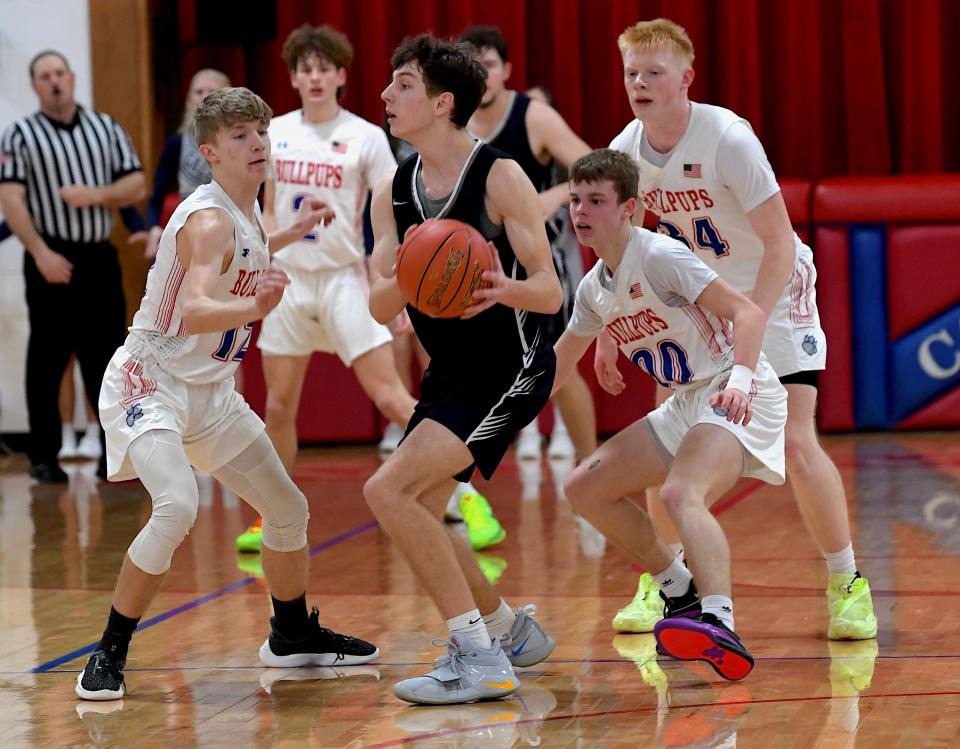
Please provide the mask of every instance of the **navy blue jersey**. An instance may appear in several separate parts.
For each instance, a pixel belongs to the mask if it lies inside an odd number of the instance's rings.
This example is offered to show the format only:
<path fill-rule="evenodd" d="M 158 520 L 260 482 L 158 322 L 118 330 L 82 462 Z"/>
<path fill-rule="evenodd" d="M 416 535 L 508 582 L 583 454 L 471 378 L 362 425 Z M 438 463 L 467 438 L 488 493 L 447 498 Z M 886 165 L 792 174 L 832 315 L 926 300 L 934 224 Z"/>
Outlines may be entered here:
<path fill-rule="evenodd" d="M 526 115 L 531 102 L 530 98 L 524 94 L 515 92 L 512 105 L 502 126 L 496 134 L 487 141 L 490 146 L 512 157 L 520 166 L 530 179 L 538 193 L 542 192 L 551 187 L 553 183 L 552 160 L 545 165 L 540 163 L 531 149 L 529 135 L 526 124 Z"/>
<path fill-rule="evenodd" d="M 544 336 L 545 315 L 497 304 L 471 319 L 443 319 L 431 317 L 408 305 L 408 311 L 415 330 L 431 359 L 430 369 L 436 373 L 451 373 L 463 378 L 482 378 L 489 374 L 506 375 L 523 367 L 523 360 L 533 349 L 549 345 Z M 502 226 L 495 232 L 491 230 L 485 207 L 486 182 L 491 168 L 497 159 L 509 157 L 487 145 L 478 143 L 464 167 L 456 186 L 443 207 L 434 217 L 425 212 L 416 185 L 421 166 L 419 154 L 414 154 L 400 164 L 394 177 L 392 187 L 393 209 L 399 237 L 403 237 L 408 228 L 430 218 L 451 218 L 471 225 L 495 244 L 506 276 L 520 280 L 526 279 L 526 272 L 515 256 Z"/>

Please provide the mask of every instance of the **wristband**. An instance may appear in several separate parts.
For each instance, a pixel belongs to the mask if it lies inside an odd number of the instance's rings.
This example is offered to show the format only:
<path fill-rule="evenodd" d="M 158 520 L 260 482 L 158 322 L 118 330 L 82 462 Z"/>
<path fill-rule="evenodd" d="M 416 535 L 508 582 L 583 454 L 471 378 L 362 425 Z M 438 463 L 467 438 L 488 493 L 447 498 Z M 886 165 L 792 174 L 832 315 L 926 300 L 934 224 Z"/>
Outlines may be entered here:
<path fill-rule="evenodd" d="M 746 395 L 750 394 L 751 389 L 754 376 L 754 371 L 743 365 L 734 365 L 727 383 L 727 388 L 734 388 L 739 390 Z"/>

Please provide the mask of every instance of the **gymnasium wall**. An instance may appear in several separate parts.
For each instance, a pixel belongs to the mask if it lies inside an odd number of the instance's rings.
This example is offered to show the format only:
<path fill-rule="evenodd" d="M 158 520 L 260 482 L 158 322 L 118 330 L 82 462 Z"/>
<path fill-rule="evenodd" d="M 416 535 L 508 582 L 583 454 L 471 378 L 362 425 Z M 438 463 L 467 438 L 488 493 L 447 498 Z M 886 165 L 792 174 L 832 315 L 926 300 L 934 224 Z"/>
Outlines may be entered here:
<path fill-rule="evenodd" d="M 28 65 L 34 55 L 43 49 L 54 48 L 65 54 L 76 74 L 76 98 L 81 104 L 90 105 L 93 89 L 88 0 L 3 0 L 0 10 L 0 128 L 4 128 L 14 120 L 37 109 L 37 101 L 30 85 Z M 29 330 L 22 272 L 23 247 L 14 236 L 0 243 L 0 433 L 27 432 L 24 377 L 26 343 Z"/>

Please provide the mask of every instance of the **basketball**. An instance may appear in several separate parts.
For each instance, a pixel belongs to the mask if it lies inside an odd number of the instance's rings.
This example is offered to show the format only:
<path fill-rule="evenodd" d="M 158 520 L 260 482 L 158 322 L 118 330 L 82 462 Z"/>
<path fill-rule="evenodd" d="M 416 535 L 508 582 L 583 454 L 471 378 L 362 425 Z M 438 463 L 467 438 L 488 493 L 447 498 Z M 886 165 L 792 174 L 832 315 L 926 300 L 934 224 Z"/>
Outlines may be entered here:
<path fill-rule="evenodd" d="M 427 315 L 442 318 L 460 317 L 464 309 L 475 303 L 473 291 L 489 285 L 482 281 L 482 272 L 496 268 L 494 254 L 487 241 L 477 229 L 460 221 L 449 219 L 430 219 L 414 229 L 404 240 L 399 252 L 396 272 L 399 285 L 413 306 Z"/>

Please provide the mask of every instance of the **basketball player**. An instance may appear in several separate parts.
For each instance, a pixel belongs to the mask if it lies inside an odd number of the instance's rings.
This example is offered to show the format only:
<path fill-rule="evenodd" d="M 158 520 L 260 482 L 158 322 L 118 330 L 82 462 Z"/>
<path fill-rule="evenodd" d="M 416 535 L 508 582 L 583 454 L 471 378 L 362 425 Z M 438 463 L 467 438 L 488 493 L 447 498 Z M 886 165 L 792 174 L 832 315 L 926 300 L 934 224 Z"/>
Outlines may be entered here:
<path fill-rule="evenodd" d="M 471 27 L 460 38 L 474 46 L 487 73 L 487 88 L 480 105 L 468 124 L 469 131 L 475 136 L 514 158 L 538 190 L 544 218 L 550 220 L 559 207 L 566 205 L 568 191 L 565 183 L 552 186 L 554 161 L 566 169 L 578 158 L 590 152 L 590 147 L 574 133 L 556 110 L 522 93 L 505 88 L 511 73 L 506 39 L 496 27 Z M 579 372 L 575 372 L 556 396 L 556 418 L 548 456 L 582 459 L 596 450 L 596 416 L 589 388 Z M 565 274 L 565 264 L 557 247 L 552 247 L 565 294 L 565 304 L 550 322 L 550 342 L 556 342 L 566 325 L 572 308 L 575 283 Z M 518 457 L 540 459 L 539 430 L 535 421 L 525 427 L 518 442 Z M 560 232 L 548 223 L 548 238 L 554 243 Z M 565 442 L 574 444 L 572 454 L 561 445 Z"/>
<path fill-rule="evenodd" d="M 328 26 L 315 27 L 305 24 L 290 33 L 281 51 L 290 71 L 290 82 L 301 98 L 301 108 L 276 118 L 269 127 L 274 147 L 264 193 L 264 223 L 269 231 L 279 230 L 275 263 L 290 277 L 290 287 L 275 310 L 264 321 L 257 345 L 261 349 L 267 390 L 266 429 L 288 471 L 292 470 L 297 451 L 296 419 L 303 383 L 312 354 L 316 351 L 335 353 L 355 373 L 362 388 L 385 417 L 405 427 L 416 403 L 403 385 L 394 362 L 389 329 L 372 319 L 367 305 L 368 291 L 362 230 L 362 211 L 370 190 L 380 178 L 393 172 L 396 165 L 384 131 L 339 106 L 354 53 L 347 37 Z M 301 200 L 311 195 L 331 206 L 339 219 L 326 232 L 288 236 Z M 482 496 L 469 484 L 455 487 L 454 500 L 475 504 L 481 511 L 465 513 L 475 527 L 484 520 L 483 537 L 474 541 L 478 549 L 503 540 L 505 533 Z M 262 525 L 258 522 L 237 540 L 241 547 L 259 549 Z"/>
<path fill-rule="evenodd" d="M 111 481 L 139 477 L 153 499 L 152 515 L 125 555 L 105 631 L 77 681 L 76 695 L 89 700 L 121 699 L 124 694 L 123 668 L 131 635 L 169 570 L 172 556 L 192 526 L 198 509 L 198 489 L 191 465 L 209 473 L 250 504 L 264 517 L 263 565 L 275 608 L 269 637 L 260 650 L 260 658 L 268 667 L 364 663 L 379 655 L 374 645 L 319 627 L 317 609 L 308 615 L 306 603 L 308 502 L 288 476 L 260 421 L 233 387 L 233 374 L 246 350 L 252 324 L 277 306 L 289 280 L 280 269 L 272 267 L 256 197 L 268 170 L 270 109 L 260 98 L 245 88 L 225 88 L 209 94 L 195 109 L 195 140 L 213 172 L 213 182 L 200 187 L 177 208 L 162 234 L 156 261 L 148 276 L 146 292 L 124 345 L 113 356 L 101 389 L 99 404 L 106 435 L 108 470 Z M 334 214 L 313 198 L 306 200 L 290 233 L 317 231 L 317 221 L 330 222 Z"/>
<path fill-rule="evenodd" d="M 851 541 L 844 490 L 838 471 L 818 442 L 815 425 L 818 373 L 826 364 L 826 339 L 820 326 L 815 293 L 816 271 L 810 250 L 793 232 L 777 181 L 760 143 L 747 122 L 729 110 L 688 100 L 688 90 L 694 78 L 694 49 L 684 29 L 669 20 L 659 19 L 630 26 L 617 39 L 624 62 L 626 92 L 635 118 L 610 145 L 636 159 L 640 167 L 640 187 L 646 210 L 658 217 L 657 229 L 682 242 L 735 289 L 750 296 L 765 314 L 766 326 L 763 349 L 789 395 L 789 418 L 786 430 L 787 474 L 803 516 L 827 562 L 829 577 L 827 593 L 830 618 L 829 639 L 868 639 L 876 636 L 877 627 L 868 580 L 859 574 Z M 647 631 L 660 612 L 655 587 L 642 585 L 632 606 L 641 626 L 632 631 Z M 609 389 L 618 390 L 614 353 L 606 340 L 606 357 L 598 344 L 600 381 Z M 653 498 L 650 507 L 665 538 L 675 539 L 674 533 Z M 619 629 L 631 629 L 629 612 L 613 625 Z"/>
<path fill-rule="evenodd" d="M 471 137 L 465 127 L 483 97 L 486 75 L 469 45 L 438 40 L 426 34 L 405 40 L 392 56 L 393 82 L 382 93 L 391 134 L 409 142 L 418 152 L 402 162 L 393 178 L 380 181 L 374 193 L 371 213 L 376 241 L 372 264 L 376 271 L 370 297 L 371 313 L 385 323 L 406 307 L 418 336 L 431 358 L 421 385 L 421 399 L 399 447 L 364 486 L 365 497 L 384 529 L 392 536 L 447 623 L 448 652 L 427 675 L 401 681 L 394 693 L 405 701 L 428 704 L 452 704 L 508 696 L 520 687 L 512 666 L 528 666 L 546 659 L 555 644 L 531 617 L 532 607 L 511 610 L 487 581 L 463 541 L 446 530 L 441 519 L 454 480 L 468 478 L 477 467 L 486 479 L 493 474 L 518 428 L 530 421 L 546 403 L 553 380 L 554 355 L 544 333 L 545 317 L 559 308 L 563 296 L 552 262 L 535 190 L 516 162 Z M 479 300 L 459 319 L 433 319 L 408 305 L 395 276 L 397 242 L 411 228 L 432 217 L 456 219 L 472 225 L 493 243 L 501 268 L 483 273 L 491 288 L 476 292 Z M 482 355 L 484 369 L 463 368 L 461 362 Z"/>
<path fill-rule="evenodd" d="M 675 658 L 704 660 L 726 679 L 742 679 L 752 667 L 753 660 L 734 632 L 729 548 L 723 531 L 707 507 L 745 475 L 776 484 L 784 483 L 784 429 L 788 394 L 760 351 L 765 320 L 759 307 L 722 280 L 679 241 L 631 225 L 637 206 L 638 167 L 629 156 L 604 148 L 576 161 L 570 172 L 571 217 L 579 242 L 594 249 L 600 260 L 579 284 L 572 321 L 556 346 L 558 387 L 604 328 L 617 340 L 620 350 L 649 375 L 675 393 L 657 409 L 611 438 L 569 476 L 564 489 L 574 508 L 633 560 L 651 571 L 661 585 L 668 614 L 656 627 L 657 641 Z M 658 538 L 648 516 L 630 497 L 662 482 L 661 498 L 685 546 L 690 572 Z M 728 343 L 723 320 L 733 321 L 734 345 Z M 691 570 L 702 598 L 691 584 Z"/>

